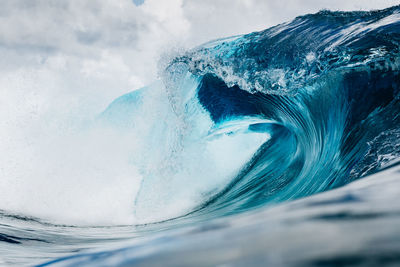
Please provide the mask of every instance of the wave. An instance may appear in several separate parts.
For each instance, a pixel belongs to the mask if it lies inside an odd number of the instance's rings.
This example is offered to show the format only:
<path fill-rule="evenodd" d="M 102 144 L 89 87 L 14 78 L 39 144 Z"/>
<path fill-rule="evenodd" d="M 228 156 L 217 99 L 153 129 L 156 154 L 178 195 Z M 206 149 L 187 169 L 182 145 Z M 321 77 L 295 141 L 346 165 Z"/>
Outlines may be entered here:
<path fill-rule="evenodd" d="M 102 114 L 109 121 L 127 125 L 127 118 L 133 122 L 147 112 L 146 98 L 153 98 L 156 86 L 168 100 L 166 105 L 171 108 L 160 111 L 158 101 L 152 108 L 164 114 L 155 121 L 149 132 L 156 140 L 145 149 L 167 151 L 168 157 L 162 159 L 164 166 L 150 157 L 151 163 L 164 170 L 145 174 L 136 201 L 135 213 L 143 222 L 163 220 L 181 216 L 221 216 L 255 208 L 262 205 L 290 200 L 338 187 L 378 170 L 382 165 L 399 156 L 398 134 L 399 130 L 400 50 L 400 7 L 394 7 L 382 11 L 362 12 L 337 12 L 323 11 L 313 15 L 307 15 L 263 31 L 210 42 L 175 58 L 164 70 L 162 83 L 122 96 Z"/>
<path fill-rule="evenodd" d="M 262 265 L 283 266 L 388 266 L 397 265 L 400 260 L 398 230 L 400 206 L 397 200 L 399 191 L 399 175 L 400 169 L 398 165 L 335 190 L 289 202 L 237 216 L 232 216 L 189 226 L 160 234 L 153 234 L 151 239 L 144 240 L 115 249 L 97 252 L 83 252 L 49 262 L 39 266 L 83 266 L 104 265 L 108 266 L 157 265 L 169 266 L 190 265 L 198 265 L 203 266 L 224 264 L 256 266 Z"/>
<path fill-rule="evenodd" d="M 0 209 L 0 240 L 10 254 L 4 260 L 16 264 L 74 254 L 42 265 L 72 266 L 151 264 L 174 266 L 187 263 L 216 265 L 233 261 L 239 265 L 258 265 L 261 261 L 276 266 L 363 264 L 377 265 L 399 262 L 398 216 L 400 208 L 397 200 L 400 147 L 400 5 L 385 10 L 366 12 L 321 12 L 296 18 L 292 21 L 261 31 L 210 42 L 173 57 L 160 73 L 160 79 L 148 86 L 119 97 L 94 119 L 61 136 L 45 142 L 37 149 L 42 155 L 48 150 L 64 157 L 48 157 L 50 163 L 41 165 L 43 158 L 29 157 L 28 177 L 33 177 L 26 186 L 35 185 L 34 201 L 21 212 Z M 82 219 L 82 213 L 90 219 L 84 226 L 63 219 Z M 109 251 L 74 255 L 79 252 L 98 248 Z M 41 188 L 45 189 L 48 198 L 38 204 L 35 199 L 42 199 Z M 29 191 L 10 190 L 8 194 L 24 194 Z M 12 176 L 4 178 L 16 184 Z M 315 195 L 339 187 L 343 188 Z M 114 250 L 116 244 L 124 248 Z M 14 207 L 28 206 L 17 203 Z"/>

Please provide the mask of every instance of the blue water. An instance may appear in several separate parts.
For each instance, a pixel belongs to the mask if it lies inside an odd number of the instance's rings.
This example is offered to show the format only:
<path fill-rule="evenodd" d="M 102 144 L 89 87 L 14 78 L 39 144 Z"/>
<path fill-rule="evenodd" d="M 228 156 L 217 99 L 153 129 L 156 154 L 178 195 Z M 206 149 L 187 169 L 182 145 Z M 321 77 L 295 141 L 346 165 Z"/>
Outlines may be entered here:
<path fill-rule="evenodd" d="M 160 78 L 151 85 L 118 98 L 87 127 L 111 129 L 140 141 L 128 158 L 143 178 L 134 199 L 133 224 L 118 226 L 74 226 L 5 211 L 0 213 L 0 263 L 12 265 L 39 264 L 61 266 L 212 266 L 225 264 L 235 266 L 265 265 L 278 266 L 395 266 L 400 264 L 400 169 L 397 164 L 400 154 L 400 5 L 385 10 L 368 12 L 334 12 L 326 11 L 304 16 L 260 32 L 213 41 L 176 56 L 166 67 Z"/>

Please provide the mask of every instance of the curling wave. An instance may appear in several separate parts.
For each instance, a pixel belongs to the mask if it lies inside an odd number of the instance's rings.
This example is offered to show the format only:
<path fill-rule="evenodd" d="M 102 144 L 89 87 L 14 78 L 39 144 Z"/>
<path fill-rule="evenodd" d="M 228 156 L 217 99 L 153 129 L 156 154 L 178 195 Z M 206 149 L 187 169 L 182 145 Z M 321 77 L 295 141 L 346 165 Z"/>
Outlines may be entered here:
<path fill-rule="evenodd" d="M 314 15 L 308 15 L 263 31 L 210 42 L 175 58 L 165 69 L 162 83 L 125 95 L 113 103 L 102 115 L 109 121 L 127 126 L 127 118 L 133 122 L 145 113 L 145 99 L 153 96 L 157 86 L 168 102 L 169 110 L 158 111 L 165 117 L 157 119 L 149 132 L 158 139 L 145 149 L 158 150 L 167 144 L 168 161 L 162 173 L 146 173 L 136 200 L 135 213 L 143 222 L 163 220 L 186 215 L 195 216 L 220 216 L 254 208 L 267 203 L 275 203 L 290 200 L 335 188 L 376 171 L 400 154 L 397 138 L 399 132 L 400 48 L 400 7 L 394 7 L 383 11 L 346 13 L 323 11 Z M 159 165 L 150 156 L 151 164 Z M 168 212 L 178 206 L 179 210 Z M 191 197 L 190 204 L 184 202 Z"/>
<path fill-rule="evenodd" d="M 400 263 L 399 213 L 400 102 L 400 5 L 385 10 L 368 12 L 334 12 L 326 11 L 304 16 L 260 32 L 213 41 L 179 55 L 170 60 L 161 73 L 159 80 L 148 86 L 117 98 L 108 108 L 92 121 L 66 135 L 70 139 L 60 142 L 54 137 L 39 148 L 40 156 L 54 147 L 56 157 L 48 157 L 50 164 L 42 166 L 43 158 L 29 157 L 31 165 L 24 183 L 14 182 L 15 176 L 8 177 L 13 190 L 2 190 L 19 199 L 33 183 L 38 191 L 30 198 L 24 198 L 29 207 L 10 201 L 0 209 L 0 237 L 3 253 L 0 263 L 20 265 L 57 258 L 42 265 L 71 266 L 145 266 L 218 265 L 257 266 L 261 264 L 276 266 L 313 266 L 332 265 L 379 266 Z M 82 226 L 68 226 L 68 219 L 82 219 L 82 214 L 91 219 Z M 31 199 L 40 199 L 39 203 L 29 203 Z M 40 194 L 42 186 L 47 195 Z M 40 183 L 38 177 L 47 177 Z M 334 188 L 339 189 L 315 195 Z M 98 248 L 105 252 L 92 252 Z"/>

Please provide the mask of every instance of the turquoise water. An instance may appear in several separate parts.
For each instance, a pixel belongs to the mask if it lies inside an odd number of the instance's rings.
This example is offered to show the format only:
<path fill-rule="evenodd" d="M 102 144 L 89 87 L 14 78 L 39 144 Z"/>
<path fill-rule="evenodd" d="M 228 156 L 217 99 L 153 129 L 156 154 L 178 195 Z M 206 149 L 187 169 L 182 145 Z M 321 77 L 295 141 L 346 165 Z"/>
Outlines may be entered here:
<path fill-rule="evenodd" d="M 127 213 L 121 213 L 114 224 L 93 221 L 83 226 L 4 211 L 0 212 L 0 263 L 6 265 L 105 266 L 183 266 L 248 265 L 297 266 L 358 266 L 395 265 L 400 263 L 399 194 L 400 116 L 400 7 L 393 7 L 385 10 L 369 12 L 322 12 L 297 18 L 292 21 L 263 31 L 207 43 L 177 56 L 166 66 L 159 79 L 149 86 L 122 96 L 111 103 L 107 109 L 79 130 L 82 147 L 96 148 L 91 157 L 106 159 L 103 164 L 113 163 L 105 174 L 116 186 L 108 184 L 105 191 L 102 177 L 92 177 L 91 184 L 104 196 L 101 203 L 123 203 L 127 194 L 132 201 Z M 86 168 L 89 163 L 73 164 L 75 173 L 91 174 Z M 104 155 L 102 148 L 115 154 Z"/>

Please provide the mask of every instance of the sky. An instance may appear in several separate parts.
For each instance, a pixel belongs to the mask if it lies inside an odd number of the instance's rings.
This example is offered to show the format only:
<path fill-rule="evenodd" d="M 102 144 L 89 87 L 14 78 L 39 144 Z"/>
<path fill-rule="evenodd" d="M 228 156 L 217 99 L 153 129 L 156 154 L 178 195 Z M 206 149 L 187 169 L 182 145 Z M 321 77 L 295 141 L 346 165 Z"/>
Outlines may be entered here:
<path fill-rule="evenodd" d="M 37 200 L 37 208 L 47 212 L 51 205 L 59 207 L 51 194 L 57 195 L 57 191 L 48 189 L 50 176 L 46 170 L 37 167 L 42 164 L 51 169 L 67 168 L 63 161 L 56 158 L 47 163 L 41 156 L 47 148 L 55 134 L 62 135 L 73 126 L 94 117 L 105 109 L 118 96 L 152 83 L 158 78 L 161 67 L 178 53 L 213 39 L 262 30 L 304 14 L 317 12 L 322 9 L 339 10 L 362 10 L 379 9 L 400 4 L 399 0 L 254 0 L 57 0 L 1 0 L 0 17 L 0 152 L 0 208 L 11 208 L 23 210 L 33 205 L 33 200 L 42 198 L 44 193 L 50 193 L 49 197 L 41 202 Z M 68 154 L 71 149 L 68 142 L 62 150 L 57 147 L 50 149 L 60 151 L 54 154 L 73 162 L 76 169 L 82 171 L 83 163 L 75 153 Z M 121 175 L 133 173 L 129 166 L 110 165 L 108 157 L 99 161 L 110 166 L 107 170 L 114 174 L 115 170 L 121 170 Z M 78 149 L 78 153 L 87 153 L 87 145 L 96 152 L 98 144 L 90 135 L 81 142 L 83 147 Z M 94 201 L 93 216 L 107 214 L 102 203 L 88 199 L 89 207 Z M 73 180 L 70 184 L 61 178 L 54 183 L 59 183 L 60 192 L 75 191 Z M 81 203 L 71 204 L 71 197 L 66 194 L 65 208 L 70 207 L 71 213 L 76 215 Z M 119 209 L 123 212 L 130 209 L 117 203 L 131 203 L 122 199 L 113 206 L 109 206 L 109 213 Z M 80 179 L 73 169 L 67 171 L 69 179 Z M 127 142 L 120 144 L 121 151 L 110 148 L 118 158 Z M 88 153 L 83 159 L 104 155 L 100 153 Z M 66 215 L 65 209 L 58 209 L 58 213 Z M 107 172 L 102 172 L 103 178 L 108 180 Z M 81 187 L 82 197 L 88 194 Z M 90 189 L 92 181 L 87 179 L 87 184 Z M 81 208 L 81 214 L 86 214 L 87 210 Z"/>
<path fill-rule="evenodd" d="M 316 12 L 322 9 L 341 10 L 365 10 L 382 8 L 400 4 L 400 0 L 387 0 L 383 1 L 369 0 L 281 0 L 200 0 L 96 0 L 2 0 L 0 15 L 0 67 L 1 74 L 0 85 L 3 90 L 35 91 L 38 97 L 42 96 L 50 101 L 56 101 L 58 107 L 64 103 L 68 106 L 75 105 L 80 106 L 83 98 L 89 112 L 99 112 L 117 96 L 145 85 L 157 78 L 159 60 L 171 57 L 177 52 L 217 38 L 256 31 L 290 20 L 299 15 Z M 61 104 L 52 98 L 65 97 Z"/>

